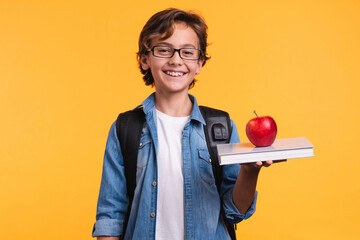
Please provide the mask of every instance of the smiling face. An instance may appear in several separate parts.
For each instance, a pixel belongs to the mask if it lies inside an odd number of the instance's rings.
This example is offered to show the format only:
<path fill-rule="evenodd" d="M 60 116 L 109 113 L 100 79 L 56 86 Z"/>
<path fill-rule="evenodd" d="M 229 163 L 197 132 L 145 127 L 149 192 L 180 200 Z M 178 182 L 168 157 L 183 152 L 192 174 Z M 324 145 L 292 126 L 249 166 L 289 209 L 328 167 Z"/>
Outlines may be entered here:
<path fill-rule="evenodd" d="M 154 80 L 156 91 L 159 93 L 163 93 L 167 94 L 172 93 L 187 93 L 191 82 L 192 82 L 196 74 L 199 74 L 203 61 L 201 60 L 185 60 L 180 58 L 179 52 L 175 52 L 172 58 L 164 58 L 154 57 L 152 53 L 148 53 L 147 55 L 142 55 L 140 59 L 141 67 L 145 70 L 150 69 Z M 199 43 L 198 38 L 194 30 L 183 23 L 176 23 L 174 26 L 174 32 L 169 38 L 162 40 L 154 39 L 151 46 L 169 46 L 176 49 L 185 48 L 199 48 Z"/>

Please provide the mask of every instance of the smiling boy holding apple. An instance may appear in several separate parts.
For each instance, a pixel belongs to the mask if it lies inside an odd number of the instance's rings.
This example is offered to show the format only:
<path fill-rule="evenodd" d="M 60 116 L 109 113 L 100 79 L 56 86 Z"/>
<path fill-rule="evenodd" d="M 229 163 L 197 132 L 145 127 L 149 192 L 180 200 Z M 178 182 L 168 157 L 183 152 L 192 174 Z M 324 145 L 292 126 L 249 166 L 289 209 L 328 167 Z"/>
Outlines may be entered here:
<path fill-rule="evenodd" d="M 93 236 L 102 239 L 230 239 L 223 218 L 234 224 L 250 217 L 255 212 L 256 196 L 256 183 L 261 166 L 269 166 L 273 162 L 223 166 L 223 179 L 219 193 L 216 188 L 203 128 L 205 122 L 200 112 L 196 99 L 187 92 L 195 83 L 194 79 L 208 59 L 206 50 L 207 44 L 207 27 L 204 21 L 199 15 L 177 9 L 167 9 L 152 16 L 142 30 L 139 41 L 138 59 L 141 71 L 144 75 L 145 84 L 155 86 L 156 91 L 141 104 L 146 117 L 140 140 L 136 174 L 136 187 L 130 212 L 128 211 L 129 201 L 127 194 L 123 155 L 116 134 L 116 124 L 111 125 L 105 152 L 102 178 L 98 202 L 96 220 L 93 231 Z M 240 142 L 235 124 L 231 121 L 232 133 L 230 143 Z M 123 223 L 128 216 L 128 220 L 126 228 Z"/>

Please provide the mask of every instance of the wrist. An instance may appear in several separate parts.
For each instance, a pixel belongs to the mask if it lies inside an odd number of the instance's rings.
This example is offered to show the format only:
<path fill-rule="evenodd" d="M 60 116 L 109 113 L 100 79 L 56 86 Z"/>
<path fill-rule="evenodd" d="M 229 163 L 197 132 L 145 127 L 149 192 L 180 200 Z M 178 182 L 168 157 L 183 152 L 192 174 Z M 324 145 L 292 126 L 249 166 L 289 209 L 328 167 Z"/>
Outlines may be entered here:
<path fill-rule="evenodd" d="M 247 175 L 251 175 L 256 176 L 259 174 L 261 167 L 259 167 L 253 164 L 242 164 L 240 170 L 242 172 Z"/>

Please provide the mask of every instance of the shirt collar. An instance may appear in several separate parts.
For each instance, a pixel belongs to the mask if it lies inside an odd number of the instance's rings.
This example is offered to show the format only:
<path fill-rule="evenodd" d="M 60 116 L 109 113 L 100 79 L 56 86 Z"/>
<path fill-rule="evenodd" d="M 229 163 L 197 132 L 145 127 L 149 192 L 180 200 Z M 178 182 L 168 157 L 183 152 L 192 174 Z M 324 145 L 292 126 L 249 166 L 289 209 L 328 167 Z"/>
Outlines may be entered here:
<path fill-rule="evenodd" d="M 205 125 L 206 124 L 204 119 L 201 113 L 196 99 L 193 95 L 189 94 L 188 95 L 190 99 L 193 103 L 193 108 L 190 116 L 190 120 L 194 120 L 199 122 Z M 139 105 L 134 109 L 141 107 L 142 105 L 144 113 L 147 115 L 155 110 L 155 92 L 149 96 Z"/>

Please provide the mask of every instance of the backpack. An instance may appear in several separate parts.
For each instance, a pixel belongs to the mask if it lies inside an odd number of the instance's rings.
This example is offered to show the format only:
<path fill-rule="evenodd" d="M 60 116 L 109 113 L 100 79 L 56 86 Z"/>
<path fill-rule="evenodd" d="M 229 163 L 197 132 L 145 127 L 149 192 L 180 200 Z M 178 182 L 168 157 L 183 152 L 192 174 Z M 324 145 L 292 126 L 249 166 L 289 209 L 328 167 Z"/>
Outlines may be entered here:
<path fill-rule="evenodd" d="M 137 157 L 141 134 L 145 119 L 145 114 L 141 106 L 135 109 L 119 114 L 116 123 L 117 136 L 120 143 L 122 153 L 124 159 L 125 175 L 127 183 L 127 192 L 130 202 L 129 209 L 126 218 L 125 217 L 124 229 L 126 229 L 128 219 L 136 185 L 136 179 Z M 201 112 L 206 124 L 204 128 L 208 149 L 212 160 L 211 162 L 216 185 L 219 192 L 222 178 L 222 166 L 219 165 L 216 144 L 229 143 L 231 135 L 231 126 L 229 114 L 223 111 L 203 106 L 199 106 Z M 229 223 L 224 217 L 224 222 L 232 240 L 236 240 L 235 229 L 236 225 Z"/>

